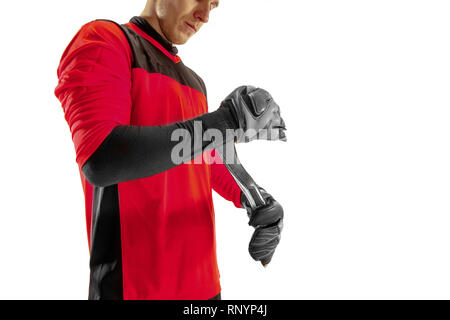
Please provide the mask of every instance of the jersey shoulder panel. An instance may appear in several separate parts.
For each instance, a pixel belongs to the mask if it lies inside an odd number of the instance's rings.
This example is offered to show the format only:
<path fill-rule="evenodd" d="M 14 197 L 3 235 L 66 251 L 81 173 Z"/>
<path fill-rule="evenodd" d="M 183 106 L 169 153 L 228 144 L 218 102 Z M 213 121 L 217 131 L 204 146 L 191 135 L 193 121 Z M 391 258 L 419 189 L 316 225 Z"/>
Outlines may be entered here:
<path fill-rule="evenodd" d="M 80 29 L 81 34 L 88 38 L 95 38 L 102 39 L 108 41 L 112 44 L 118 44 L 127 43 L 126 37 L 121 29 L 119 24 L 111 20 L 103 19 L 98 19 L 89 22 L 83 25 Z"/>
<path fill-rule="evenodd" d="M 126 58 L 129 65 L 131 65 L 133 57 L 130 46 L 126 37 L 118 24 L 110 20 L 94 20 L 83 25 L 76 34 L 66 48 L 61 58 L 57 73 L 59 78 L 68 61 L 81 51 L 87 52 L 87 49 L 97 49 L 104 48 L 116 55 Z"/>

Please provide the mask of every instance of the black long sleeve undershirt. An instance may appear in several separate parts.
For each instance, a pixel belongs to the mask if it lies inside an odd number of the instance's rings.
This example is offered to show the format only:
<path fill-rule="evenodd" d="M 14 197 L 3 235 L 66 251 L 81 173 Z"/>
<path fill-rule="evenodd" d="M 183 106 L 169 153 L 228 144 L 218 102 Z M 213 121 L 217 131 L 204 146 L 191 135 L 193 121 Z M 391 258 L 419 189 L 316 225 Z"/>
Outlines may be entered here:
<path fill-rule="evenodd" d="M 172 161 L 171 155 L 173 147 L 180 142 L 171 140 L 172 132 L 177 129 L 186 129 L 192 138 L 192 144 L 188 154 L 183 154 L 183 162 L 189 161 L 198 156 L 208 149 L 218 147 L 210 141 L 202 141 L 202 145 L 194 146 L 194 121 L 202 121 L 202 134 L 209 129 L 218 129 L 224 138 L 226 129 L 238 129 L 237 118 L 229 108 L 221 108 L 216 111 L 185 121 L 163 126 L 146 126 L 120 125 L 116 126 L 84 164 L 82 170 L 87 180 L 93 185 L 104 187 L 122 182 L 148 177 L 170 169 L 178 165 Z"/>

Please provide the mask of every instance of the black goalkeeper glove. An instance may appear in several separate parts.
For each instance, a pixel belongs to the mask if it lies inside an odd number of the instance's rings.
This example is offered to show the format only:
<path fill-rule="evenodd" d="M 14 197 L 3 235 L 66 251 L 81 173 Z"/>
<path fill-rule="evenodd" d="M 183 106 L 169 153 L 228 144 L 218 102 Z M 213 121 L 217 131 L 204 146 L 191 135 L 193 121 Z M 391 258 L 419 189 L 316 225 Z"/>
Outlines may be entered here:
<path fill-rule="evenodd" d="M 249 253 L 254 260 L 259 261 L 265 266 L 270 262 L 281 237 L 281 232 L 283 228 L 283 219 L 284 215 L 282 206 L 268 193 L 263 188 L 259 187 L 259 189 L 266 203 L 267 204 L 254 210 L 251 208 L 244 194 L 241 192 L 241 204 L 247 211 L 249 219 L 249 225 L 253 226 L 255 230 L 249 244 Z"/>
<path fill-rule="evenodd" d="M 286 128 L 284 120 L 281 118 L 279 106 L 275 102 L 269 92 L 263 89 L 250 86 L 241 86 L 236 89 L 222 101 L 220 108 L 227 108 L 231 110 L 239 127 L 235 136 L 235 142 L 248 142 L 256 139 L 265 140 L 276 140 L 287 141 L 285 132 Z"/>

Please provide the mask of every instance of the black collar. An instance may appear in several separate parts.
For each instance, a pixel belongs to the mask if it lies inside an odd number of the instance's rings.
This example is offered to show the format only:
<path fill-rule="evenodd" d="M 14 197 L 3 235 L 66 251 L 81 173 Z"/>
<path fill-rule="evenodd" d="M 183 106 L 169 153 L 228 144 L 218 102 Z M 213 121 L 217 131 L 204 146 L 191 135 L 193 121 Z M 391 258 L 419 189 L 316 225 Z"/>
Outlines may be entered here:
<path fill-rule="evenodd" d="M 170 53 L 175 56 L 178 52 L 178 50 L 173 44 L 166 40 L 162 38 L 162 37 L 148 22 L 145 18 L 138 16 L 133 16 L 135 17 L 131 18 L 130 22 L 134 24 L 159 43 Z"/>

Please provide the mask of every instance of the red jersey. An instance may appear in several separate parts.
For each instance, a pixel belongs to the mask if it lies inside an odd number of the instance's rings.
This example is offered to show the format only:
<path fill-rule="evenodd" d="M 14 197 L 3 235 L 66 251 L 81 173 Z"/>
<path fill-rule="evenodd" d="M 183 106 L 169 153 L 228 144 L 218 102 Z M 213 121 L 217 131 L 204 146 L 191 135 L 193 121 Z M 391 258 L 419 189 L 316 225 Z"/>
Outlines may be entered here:
<path fill-rule="evenodd" d="M 206 113 L 208 109 L 205 83 L 196 73 L 184 65 L 179 56 L 160 39 L 132 23 L 134 17 L 129 24 L 119 25 L 111 21 L 98 20 L 87 23 L 77 33 L 64 52 L 57 71 L 59 81 L 54 93 L 60 101 L 71 132 L 84 193 L 89 246 L 91 275 L 89 297 L 93 299 L 113 298 L 122 299 L 210 299 L 221 291 L 216 255 L 215 216 L 212 199 L 212 188 L 239 208 L 241 191 L 223 164 L 194 164 L 194 160 L 150 177 L 129 181 L 106 187 L 92 186 L 82 174 L 82 166 L 116 125 L 155 126 L 187 120 Z"/>

